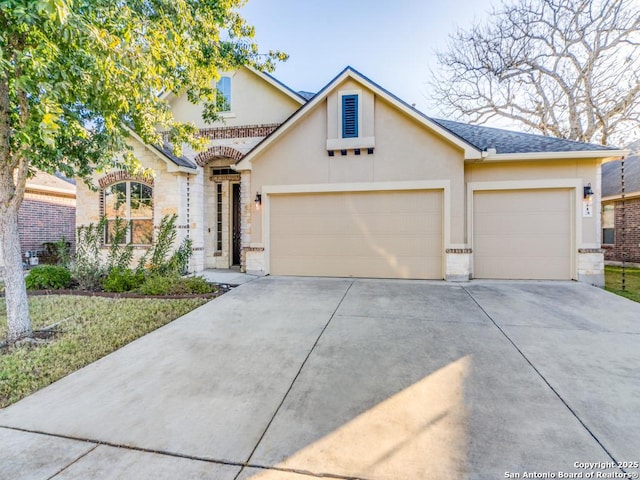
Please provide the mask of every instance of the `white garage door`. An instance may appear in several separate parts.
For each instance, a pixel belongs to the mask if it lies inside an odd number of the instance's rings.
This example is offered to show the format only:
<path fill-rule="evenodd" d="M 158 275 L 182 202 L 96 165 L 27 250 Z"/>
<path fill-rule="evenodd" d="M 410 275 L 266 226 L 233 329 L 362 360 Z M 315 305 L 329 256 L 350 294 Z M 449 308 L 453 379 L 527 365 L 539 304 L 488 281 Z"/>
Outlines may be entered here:
<path fill-rule="evenodd" d="M 391 192 L 353 192 L 276 195 L 270 196 L 270 273 L 282 275 L 393 278 L 442 279 L 442 191 L 396 191 Z"/>
<path fill-rule="evenodd" d="M 474 193 L 473 223 L 474 237 L 473 250 L 474 266 L 473 273 L 475 278 L 514 279 L 571 279 L 571 238 L 572 226 L 571 190 L 566 189 L 483 191 Z"/>

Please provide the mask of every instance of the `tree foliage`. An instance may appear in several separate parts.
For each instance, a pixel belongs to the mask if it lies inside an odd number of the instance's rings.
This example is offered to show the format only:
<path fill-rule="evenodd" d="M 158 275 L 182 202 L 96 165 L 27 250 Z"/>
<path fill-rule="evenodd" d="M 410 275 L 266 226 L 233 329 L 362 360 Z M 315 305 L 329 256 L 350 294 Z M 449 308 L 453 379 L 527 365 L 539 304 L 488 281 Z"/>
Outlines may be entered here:
<path fill-rule="evenodd" d="M 437 55 L 442 70 L 431 83 L 437 103 L 444 106 L 443 113 L 479 123 L 505 118 L 535 132 L 567 139 L 608 144 L 613 141 L 626 142 L 626 136 L 634 129 L 638 132 L 640 124 L 640 4 L 634 0 L 517 0 L 512 4 L 503 3 L 486 24 L 476 24 L 467 30 L 459 30 L 450 37 L 448 47 Z"/>
<path fill-rule="evenodd" d="M 137 164 L 127 148 L 128 127 L 132 129 L 151 145 L 162 142 L 157 130 L 168 131 L 178 154 L 180 144 L 187 143 L 197 148 L 202 143 L 194 135 L 197 131 L 194 125 L 180 124 L 173 119 L 167 105 L 158 94 L 164 92 L 186 93 L 191 101 L 205 104 L 206 117 L 211 121 L 215 116 L 215 82 L 220 72 L 248 64 L 260 69 L 273 69 L 274 62 L 286 58 L 280 51 L 261 55 L 252 39 L 254 31 L 241 17 L 238 10 L 246 0 L 0 0 L 0 223 L 4 257 L 10 337 L 28 334 L 26 299 L 12 294 L 25 289 L 20 275 L 18 240 L 15 225 L 29 170 L 34 168 L 87 179 L 95 171 L 117 167 L 135 171 Z M 11 322 L 21 315 L 20 323 Z"/>

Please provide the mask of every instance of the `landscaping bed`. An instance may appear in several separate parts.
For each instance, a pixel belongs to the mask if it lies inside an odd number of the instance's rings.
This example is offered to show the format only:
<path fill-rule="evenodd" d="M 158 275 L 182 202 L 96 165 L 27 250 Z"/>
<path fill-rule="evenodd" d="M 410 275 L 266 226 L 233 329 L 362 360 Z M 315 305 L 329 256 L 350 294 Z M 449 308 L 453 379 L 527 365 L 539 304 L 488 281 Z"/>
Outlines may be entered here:
<path fill-rule="evenodd" d="M 30 270 L 25 278 L 33 335 L 8 334 L 5 299 L 0 297 L 0 409 L 44 387 L 185 314 L 227 291 L 231 287 L 212 284 L 202 277 L 186 276 L 192 252 L 192 242 L 187 236 L 176 249 L 176 215 L 163 217 L 152 245 L 134 262 L 134 245 L 124 242 L 132 225 L 117 218 L 113 226 L 104 217 L 97 225 L 89 224 L 78 228 L 75 255 L 71 255 L 64 239 L 54 245 L 56 265 L 41 265 Z M 105 231 L 109 234 L 110 245 L 104 245 Z M 19 339 L 10 342 L 4 338 Z"/>
<path fill-rule="evenodd" d="M 621 289 L 622 283 L 622 268 L 618 266 L 605 266 L 605 289 L 611 292 L 625 297 L 637 302 L 640 302 L 640 268 L 626 268 L 625 292 Z"/>
<path fill-rule="evenodd" d="M 107 298 L 95 295 L 46 295 L 29 297 L 29 304 L 35 338 L 18 344 L 0 346 L 0 409 L 7 406 L 120 348 L 138 338 L 170 322 L 207 302 L 207 298 L 172 299 L 138 298 Z M 4 299 L 0 299 L 0 338 L 6 338 L 6 317 Z"/>

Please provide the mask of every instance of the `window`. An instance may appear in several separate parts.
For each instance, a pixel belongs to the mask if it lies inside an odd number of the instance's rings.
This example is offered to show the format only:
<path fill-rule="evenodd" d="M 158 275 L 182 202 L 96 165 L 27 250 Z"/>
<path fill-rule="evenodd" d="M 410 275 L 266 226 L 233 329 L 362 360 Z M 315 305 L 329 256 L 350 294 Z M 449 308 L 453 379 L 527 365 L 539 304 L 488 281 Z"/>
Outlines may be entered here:
<path fill-rule="evenodd" d="M 358 137 L 358 95 L 354 94 L 342 95 L 342 138 L 354 138 Z"/>
<path fill-rule="evenodd" d="M 240 173 L 236 171 L 229 167 L 213 167 L 211 170 L 212 177 L 213 176 L 238 175 Z"/>
<path fill-rule="evenodd" d="M 613 245 L 615 242 L 615 208 L 614 204 L 604 204 L 602 211 L 602 244 L 608 244 Z"/>
<path fill-rule="evenodd" d="M 216 84 L 217 93 L 216 98 L 216 108 L 218 112 L 231 112 L 231 77 L 221 77 L 219 81 Z"/>
<path fill-rule="evenodd" d="M 222 217 L 222 208 L 223 198 L 222 183 L 216 183 L 216 220 L 217 224 L 216 233 L 216 250 L 220 252 L 222 249 L 222 236 L 223 232 Z"/>
<path fill-rule="evenodd" d="M 111 243 L 115 219 L 118 218 L 126 220 L 129 225 L 126 238 L 127 243 L 150 245 L 153 240 L 153 189 L 143 183 L 130 181 L 115 183 L 104 190 L 104 211 L 107 222 L 105 233 L 105 243 Z"/>

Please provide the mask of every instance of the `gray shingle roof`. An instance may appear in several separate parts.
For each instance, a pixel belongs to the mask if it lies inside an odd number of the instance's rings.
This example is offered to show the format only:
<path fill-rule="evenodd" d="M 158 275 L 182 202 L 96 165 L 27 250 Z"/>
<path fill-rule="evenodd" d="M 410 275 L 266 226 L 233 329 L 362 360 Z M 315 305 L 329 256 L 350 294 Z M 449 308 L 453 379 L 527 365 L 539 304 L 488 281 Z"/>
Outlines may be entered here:
<path fill-rule="evenodd" d="M 307 101 L 309 100 L 315 96 L 315 92 L 301 91 L 296 92 Z"/>
<path fill-rule="evenodd" d="M 625 160 L 625 191 L 627 193 L 640 191 L 640 139 L 628 146 L 632 153 Z M 621 161 L 613 161 L 602 165 L 602 196 L 604 197 L 617 195 L 621 193 Z"/>
<path fill-rule="evenodd" d="M 473 125 L 441 119 L 430 118 L 435 122 L 463 140 L 481 150 L 493 148 L 500 154 L 560 152 L 609 150 L 616 148 L 600 145 L 566 140 L 553 137 L 524 133 L 477 125 Z"/>
<path fill-rule="evenodd" d="M 153 148 L 154 148 L 178 166 L 183 167 L 190 168 L 195 170 L 197 167 L 195 163 L 188 159 L 184 157 L 178 157 L 173 154 L 172 150 L 168 147 L 154 145 Z"/>

